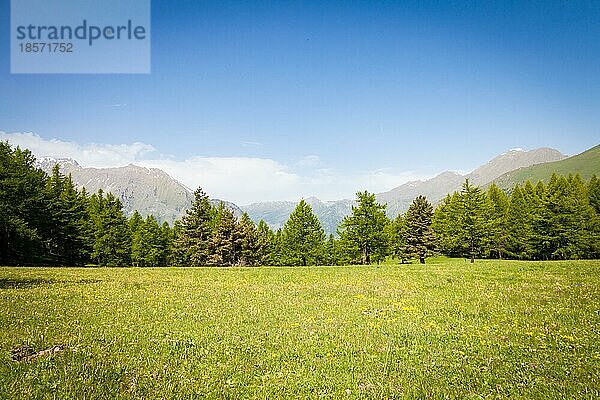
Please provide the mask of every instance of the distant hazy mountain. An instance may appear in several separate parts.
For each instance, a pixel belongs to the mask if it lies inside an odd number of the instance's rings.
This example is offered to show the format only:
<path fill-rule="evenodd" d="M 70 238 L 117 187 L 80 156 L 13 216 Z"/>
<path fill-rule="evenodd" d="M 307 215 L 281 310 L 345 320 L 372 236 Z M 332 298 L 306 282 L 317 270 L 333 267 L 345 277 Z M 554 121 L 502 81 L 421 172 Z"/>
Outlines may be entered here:
<path fill-rule="evenodd" d="M 407 210 L 413 199 L 419 195 L 424 195 L 434 204 L 440 201 L 446 194 L 459 190 L 465 179 L 469 178 L 474 184 L 481 185 L 488 183 L 509 171 L 528 166 L 560 160 L 566 157 L 558 151 L 550 148 L 541 148 L 536 150 L 526 151 L 519 149 L 513 149 L 498 156 L 466 175 L 462 175 L 456 172 L 446 171 L 428 180 L 422 181 L 411 181 L 386 192 L 375 194 L 378 202 L 387 204 L 387 213 L 390 218 L 395 218 L 398 214 Z M 255 221 L 263 219 L 273 228 L 282 227 L 297 202 L 267 202 L 250 204 L 241 208 Z M 327 233 L 335 233 L 337 227 L 345 215 L 350 213 L 354 200 L 345 200 L 324 202 L 313 197 L 307 200 L 320 220 Z"/>
<path fill-rule="evenodd" d="M 152 214 L 161 222 L 166 221 L 172 224 L 174 220 L 180 218 L 193 201 L 193 194 L 191 190 L 161 170 L 154 168 L 146 168 L 133 165 L 113 168 L 83 168 L 73 159 L 57 159 L 45 157 L 39 160 L 37 164 L 42 169 L 49 173 L 55 164 L 59 164 L 62 173 L 71 175 L 76 186 L 85 187 L 88 192 L 94 193 L 101 189 L 106 192 L 111 192 L 122 201 L 125 214 L 130 216 L 136 209 L 144 216 Z M 239 216 L 242 211 L 233 203 L 223 202 Z M 221 200 L 211 200 L 216 204 Z"/>
<path fill-rule="evenodd" d="M 377 194 L 377 198 L 380 203 L 388 203 L 387 210 L 388 215 L 391 219 L 402 212 L 406 211 L 415 197 L 419 195 L 425 195 L 429 201 L 435 204 L 448 194 L 460 189 L 466 177 L 475 185 L 484 185 L 510 171 L 523 167 L 560 160 L 567 157 L 555 149 L 547 148 L 542 148 L 529 151 L 518 149 L 513 149 L 498 156 L 466 175 L 462 175 L 454 172 L 445 172 L 435 177 L 425 181 L 412 181 L 386 192 Z"/>
<path fill-rule="evenodd" d="M 542 180 L 547 182 L 553 173 L 565 175 L 572 174 L 578 174 L 584 179 L 590 179 L 592 175 L 600 176 L 600 145 L 598 145 L 580 154 L 576 155 L 557 161 L 534 165 L 517 169 L 506 173 L 494 179 L 494 182 L 500 187 L 506 189 L 512 188 L 516 184 L 520 184 L 528 180 L 535 182 Z"/>
<path fill-rule="evenodd" d="M 266 202 L 254 203 L 246 206 L 242 206 L 243 211 L 247 212 L 251 219 L 257 222 L 262 219 L 273 229 L 281 228 L 287 220 L 290 214 L 299 202 L 285 201 L 275 201 L 273 202 Z M 328 233 L 335 233 L 337 227 L 344 216 L 349 214 L 354 201 L 350 200 L 328 201 L 322 201 L 315 197 L 311 197 L 304 200 L 312 207 L 314 214 L 317 215 L 324 229 Z"/>

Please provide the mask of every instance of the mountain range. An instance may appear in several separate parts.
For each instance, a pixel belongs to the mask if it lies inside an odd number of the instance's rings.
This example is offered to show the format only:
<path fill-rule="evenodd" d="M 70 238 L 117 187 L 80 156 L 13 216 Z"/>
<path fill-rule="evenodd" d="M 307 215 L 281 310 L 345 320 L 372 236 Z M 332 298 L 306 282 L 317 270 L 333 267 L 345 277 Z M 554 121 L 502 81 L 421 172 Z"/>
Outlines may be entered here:
<path fill-rule="evenodd" d="M 419 195 L 424 195 L 435 205 L 448 193 L 460 190 L 462 184 L 467 178 L 476 185 L 484 185 L 510 171 L 520 168 L 548 162 L 563 160 L 567 157 L 555 149 L 547 148 L 541 148 L 536 150 L 526 151 L 519 149 L 513 149 L 498 156 L 468 174 L 464 175 L 455 172 L 447 171 L 427 180 L 408 182 L 389 191 L 375 194 L 377 201 L 382 204 L 387 204 L 386 211 L 388 217 L 395 218 L 398 214 L 407 210 L 411 202 Z M 334 201 L 322 201 L 316 198 L 306 199 L 319 219 L 326 233 L 335 233 L 337 227 L 346 215 L 351 214 L 351 208 L 355 204 L 354 200 L 349 199 Z M 283 226 L 289 215 L 297 203 L 285 201 L 255 203 L 241 207 L 255 221 L 262 219 L 275 229 Z"/>
<path fill-rule="evenodd" d="M 37 166 L 48 173 L 52 171 L 55 164 L 59 164 L 62 174 L 70 174 L 75 185 L 79 187 L 85 187 L 88 192 L 94 193 L 101 189 L 106 192 L 111 192 L 122 201 L 124 214 L 131 216 L 136 209 L 144 216 L 151 214 L 155 216 L 160 223 L 166 221 L 170 224 L 184 215 L 185 211 L 192 203 L 194 196 L 192 191 L 160 169 L 142 167 L 131 164 L 123 167 L 105 168 L 83 168 L 74 159 L 45 157 L 37 160 Z M 238 216 L 241 216 L 242 212 L 234 203 L 216 199 L 210 200 L 215 205 L 222 202 Z"/>
<path fill-rule="evenodd" d="M 567 157 L 555 149 L 543 148 L 527 151 L 516 149 L 505 152 L 467 174 L 446 171 L 430 179 L 409 182 L 385 192 L 375 194 L 378 202 L 387 204 L 386 212 L 391 219 L 406 210 L 414 198 L 419 195 L 424 195 L 435 205 L 447 194 L 459 190 L 467 177 L 472 183 L 484 187 L 495 181 L 503 189 L 510 189 L 514 184 L 521 183 L 528 179 L 535 181 L 542 179 L 546 181 L 553 172 L 565 174 L 572 173 L 580 173 L 586 180 L 593 174 L 600 175 L 600 145 L 589 150 L 573 157 Z M 154 214 L 160 222 L 165 221 L 171 223 L 182 216 L 193 200 L 193 194 L 191 190 L 161 170 L 133 165 L 111 168 L 83 168 L 75 160 L 44 157 L 38 160 L 38 166 L 47 172 L 51 172 L 53 166 L 58 163 L 62 172 L 71 175 L 74 182 L 78 187 L 84 187 L 90 192 L 95 192 L 99 189 L 111 192 L 121 199 L 126 214 L 131 215 L 136 209 L 143 215 Z M 262 219 L 274 229 L 281 228 L 297 204 L 292 201 L 281 201 L 263 202 L 240 206 L 224 201 L 225 205 L 233 210 L 237 216 L 246 211 L 255 222 Z M 335 233 L 337 227 L 345 216 L 349 214 L 355 202 L 351 198 L 334 201 L 323 201 L 315 197 L 305 199 L 311 206 L 327 233 Z M 223 200 L 211 200 L 215 205 Z"/>

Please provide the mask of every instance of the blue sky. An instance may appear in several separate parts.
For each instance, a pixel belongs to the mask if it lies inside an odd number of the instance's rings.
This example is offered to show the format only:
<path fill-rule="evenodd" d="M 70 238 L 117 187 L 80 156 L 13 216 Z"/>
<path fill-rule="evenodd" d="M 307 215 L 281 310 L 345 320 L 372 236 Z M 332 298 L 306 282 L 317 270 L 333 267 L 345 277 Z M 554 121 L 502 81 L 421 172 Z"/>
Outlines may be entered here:
<path fill-rule="evenodd" d="M 356 190 L 385 191 L 414 178 L 423 178 L 447 169 L 467 171 L 510 148 L 553 147 L 567 154 L 575 154 L 600 143 L 600 2 L 245 2 L 152 1 L 152 73 L 147 75 L 11 75 L 9 57 L 10 1 L 0 0 L 0 130 L 12 142 L 33 145 L 41 155 L 81 155 L 80 163 L 97 166 L 118 165 L 130 162 L 162 168 L 189 186 L 203 185 L 214 197 L 223 197 L 241 204 L 259 200 L 293 199 L 315 195 L 328 199 L 351 197 Z M 115 157 L 86 157 L 95 151 Z"/>

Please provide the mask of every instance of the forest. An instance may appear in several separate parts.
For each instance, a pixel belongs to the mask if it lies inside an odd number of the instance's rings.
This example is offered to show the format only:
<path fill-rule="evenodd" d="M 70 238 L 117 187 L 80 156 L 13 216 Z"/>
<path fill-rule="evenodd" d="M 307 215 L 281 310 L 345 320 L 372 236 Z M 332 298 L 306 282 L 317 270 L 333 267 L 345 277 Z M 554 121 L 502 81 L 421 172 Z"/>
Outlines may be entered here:
<path fill-rule="evenodd" d="M 449 194 L 436 208 L 423 196 L 416 197 L 406 212 L 391 220 L 386 216 L 385 205 L 378 204 L 374 194 L 365 191 L 356 193 L 356 205 L 338 228 L 338 235 L 326 236 L 318 219 L 304 200 L 300 201 L 282 228 L 272 231 L 263 220 L 256 224 L 245 213 L 238 218 L 225 205 L 214 206 L 201 188 L 195 190 L 193 203 L 182 218 L 170 226 L 166 223 L 161 224 L 151 215 L 143 217 L 136 211 L 129 219 L 124 215 L 121 201 L 110 193 L 90 193 L 75 186 L 70 177 L 61 174 L 57 165 L 50 175 L 35 167 L 35 158 L 30 151 L 12 147 L 6 142 L 0 142 L 0 265 L 113 266 L 155 267 L 160 266 L 293 266 L 370 264 L 393 258 L 401 263 L 414 262 L 425 263 L 427 258 L 434 255 L 469 258 L 472 262 L 477 258 L 535 260 L 594 259 L 600 258 L 600 180 L 595 176 L 586 182 L 577 175 L 555 175 L 547 182 L 527 182 L 506 192 L 492 184 L 484 189 L 465 181 L 460 192 Z"/>

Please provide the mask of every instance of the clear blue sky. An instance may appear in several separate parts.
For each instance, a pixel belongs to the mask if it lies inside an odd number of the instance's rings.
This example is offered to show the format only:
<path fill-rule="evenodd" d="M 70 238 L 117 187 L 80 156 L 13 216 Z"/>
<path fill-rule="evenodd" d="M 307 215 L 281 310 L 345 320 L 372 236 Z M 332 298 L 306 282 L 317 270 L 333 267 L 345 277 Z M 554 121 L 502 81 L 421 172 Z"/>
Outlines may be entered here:
<path fill-rule="evenodd" d="M 44 138 L 75 142 L 119 144 L 139 141 L 153 145 L 159 152 L 181 160 L 195 156 L 218 157 L 259 157 L 290 165 L 308 155 L 318 155 L 322 167 L 348 171 L 364 171 L 390 168 L 430 173 L 448 169 L 470 169 L 512 147 L 534 148 L 548 146 L 572 155 L 600 142 L 600 1 L 490 2 L 371 2 L 257 2 L 152 1 L 152 73 L 148 75 L 11 75 L 9 57 L 9 0 L 0 1 L 0 132 L 35 132 Z"/>

